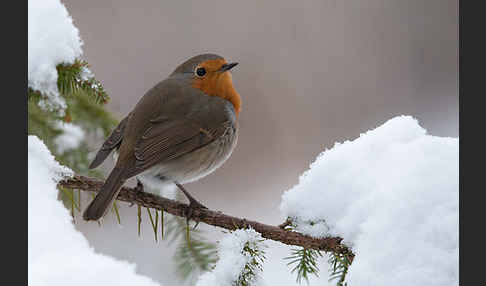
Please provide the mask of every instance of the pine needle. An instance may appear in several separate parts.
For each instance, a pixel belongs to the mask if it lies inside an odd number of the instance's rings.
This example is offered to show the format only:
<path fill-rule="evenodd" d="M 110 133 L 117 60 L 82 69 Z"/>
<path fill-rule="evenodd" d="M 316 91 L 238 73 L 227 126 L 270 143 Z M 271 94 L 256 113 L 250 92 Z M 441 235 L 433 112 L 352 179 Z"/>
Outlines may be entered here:
<path fill-rule="evenodd" d="M 156 238 L 157 240 L 157 233 L 158 227 L 159 215 L 158 210 L 155 209 L 155 223 L 154 230 Z"/>
<path fill-rule="evenodd" d="M 74 199 L 74 190 L 71 189 L 70 191 L 71 199 L 72 197 L 71 204 L 71 213 L 73 221 L 74 224 L 75 222 L 75 216 L 74 212 L 75 206 L 76 205 Z"/>
<path fill-rule="evenodd" d="M 185 219 L 168 215 L 165 219 L 165 236 L 168 240 L 168 243 L 171 244 L 178 240 L 177 250 L 174 255 L 174 259 L 177 267 L 177 272 L 184 281 L 191 280 L 198 276 L 199 273 L 210 270 L 217 260 L 217 253 L 215 244 L 205 239 L 201 234 L 201 230 L 195 230 L 189 227 Z M 188 243 L 188 239 L 190 239 L 190 243 Z M 190 232 L 188 236 L 188 231 Z"/>
<path fill-rule="evenodd" d="M 157 242 L 157 228 L 154 222 L 151 212 L 149 208 L 146 208 L 149 216 L 150 220 L 154 233 L 155 237 L 155 241 Z"/>
<path fill-rule="evenodd" d="M 161 238 L 163 241 L 164 237 L 164 212 L 165 211 L 161 210 Z"/>
<path fill-rule="evenodd" d="M 69 192 L 66 188 L 60 187 L 61 191 L 67 196 L 71 204 L 71 209 L 76 208 L 80 213 L 80 209 L 76 203 L 75 203 L 73 194 L 73 190 L 69 190 Z"/>
<path fill-rule="evenodd" d="M 259 243 L 251 242 L 247 241 L 244 246 L 242 252 L 245 256 L 250 257 L 250 259 L 239 276 L 235 284 L 239 286 L 247 286 L 254 285 L 258 279 L 259 273 L 263 272 L 263 265 L 265 258 L 265 252 L 264 248 L 267 245 L 261 244 L 264 240 L 259 240 Z"/>
<path fill-rule="evenodd" d="M 78 189 L 78 201 L 79 209 L 81 209 L 81 191 L 82 190 Z"/>
<path fill-rule="evenodd" d="M 338 279 L 336 286 L 345 286 L 348 284 L 344 282 L 351 262 L 347 256 L 342 254 L 338 254 L 332 253 L 329 255 L 329 259 L 328 262 L 330 266 L 330 272 L 331 272 L 329 281 L 335 280 Z"/>
<path fill-rule="evenodd" d="M 138 235 L 140 238 L 141 230 L 141 220 L 142 222 L 141 213 L 141 206 L 139 205 L 137 205 L 137 209 L 138 221 Z"/>
<path fill-rule="evenodd" d="M 116 215 L 118 223 L 119 224 L 121 225 L 121 221 L 118 208 L 117 206 L 116 199 L 113 203 L 112 211 L 114 211 Z"/>
<path fill-rule="evenodd" d="M 190 249 L 191 248 L 190 237 L 190 231 L 189 222 L 190 221 L 186 220 L 186 239 L 187 245 Z"/>
<path fill-rule="evenodd" d="M 322 257 L 322 253 L 317 250 L 303 248 L 291 249 L 291 256 L 283 258 L 286 260 L 292 260 L 286 264 L 289 266 L 295 264 L 291 271 L 291 273 L 297 272 L 296 282 L 300 284 L 302 281 L 304 278 L 308 284 L 309 280 L 309 274 L 314 274 L 317 278 L 319 273 L 319 269 L 317 266 L 317 259 L 319 256 Z"/>

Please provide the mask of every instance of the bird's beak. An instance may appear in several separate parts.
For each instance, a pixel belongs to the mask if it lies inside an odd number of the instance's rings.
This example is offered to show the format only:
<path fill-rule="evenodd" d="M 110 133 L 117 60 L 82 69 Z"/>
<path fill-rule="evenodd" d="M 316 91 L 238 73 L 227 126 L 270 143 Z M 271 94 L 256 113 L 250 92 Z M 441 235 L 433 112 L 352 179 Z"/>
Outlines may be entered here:
<path fill-rule="evenodd" d="M 235 63 L 224 64 L 219 71 L 222 72 L 223 72 L 227 71 L 231 69 L 237 65 L 239 64 L 237 62 L 233 62 Z"/>

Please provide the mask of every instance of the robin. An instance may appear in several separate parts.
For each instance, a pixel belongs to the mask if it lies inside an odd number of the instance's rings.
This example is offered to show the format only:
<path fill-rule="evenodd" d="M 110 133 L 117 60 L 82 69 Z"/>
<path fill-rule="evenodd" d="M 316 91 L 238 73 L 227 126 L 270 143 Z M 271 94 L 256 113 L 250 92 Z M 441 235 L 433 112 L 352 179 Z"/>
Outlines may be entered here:
<path fill-rule="evenodd" d="M 177 67 L 167 78 L 156 85 L 143 96 L 134 108 L 119 124 L 103 144 L 89 168 L 97 168 L 114 149 L 119 153 L 115 165 L 98 194 L 85 210 L 82 217 L 86 220 L 98 220 L 105 214 L 117 196 L 121 187 L 127 179 L 134 177 L 155 180 L 161 184 L 176 184 L 189 200 L 189 209 L 206 208 L 185 190 L 182 184 L 195 181 L 211 173 L 219 167 L 228 159 L 236 145 L 238 134 L 238 118 L 242 100 L 233 85 L 230 71 L 238 63 L 229 63 L 221 56 L 214 54 L 203 54 L 191 58 Z"/>

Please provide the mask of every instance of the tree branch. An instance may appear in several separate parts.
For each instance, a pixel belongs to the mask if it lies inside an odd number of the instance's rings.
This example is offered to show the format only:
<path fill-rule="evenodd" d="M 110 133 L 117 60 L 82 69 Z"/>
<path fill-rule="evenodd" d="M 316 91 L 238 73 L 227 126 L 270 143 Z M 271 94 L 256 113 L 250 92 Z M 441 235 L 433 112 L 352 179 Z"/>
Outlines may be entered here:
<path fill-rule="evenodd" d="M 203 222 L 210 225 L 232 230 L 243 228 L 250 226 L 265 238 L 280 242 L 285 244 L 299 246 L 310 249 L 314 249 L 346 255 L 352 262 L 354 255 L 351 250 L 346 246 L 341 244 L 342 238 L 338 237 L 334 237 L 316 238 L 293 231 L 284 229 L 290 222 L 286 222 L 278 226 L 273 226 L 232 216 L 226 215 L 219 211 L 215 211 L 207 209 L 194 209 L 191 219 L 197 222 Z M 123 187 L 116 198 L 121 201 L 137 204 L 148 208 L 152 208 L 165 211 L 175 216 L 184 217 L 187 213 L 188 205 L 149 193 L 138 191 L 134 188 Z M 58 183 L 59 186 L 86 191 L 98 192 L 102 186 L 104 182 L 96 179 L 78 175 L 72 177 L 66 178 Z"/>

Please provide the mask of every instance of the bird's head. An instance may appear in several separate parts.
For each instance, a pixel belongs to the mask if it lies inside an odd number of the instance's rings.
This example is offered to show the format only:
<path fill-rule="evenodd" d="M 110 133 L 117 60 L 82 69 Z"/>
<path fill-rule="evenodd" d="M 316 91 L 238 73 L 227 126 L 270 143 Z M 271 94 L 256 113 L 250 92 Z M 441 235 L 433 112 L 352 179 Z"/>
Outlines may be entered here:
<path fill-rule="evenodd" d="M 237 116 L 239 114 L 241 107 L 241 100 L 240 96 L 233 86 L 232 77 L 230 70 L 239 63 L 229 63 L 221 56 L 213 54 L 203 54 L 191 58 L 177 67 L 170 77 L 181 77 L 188 80 L 191 86 L 202 91 L 209 96 L 217 96 L 227 100 L 233 104 Z"/>

